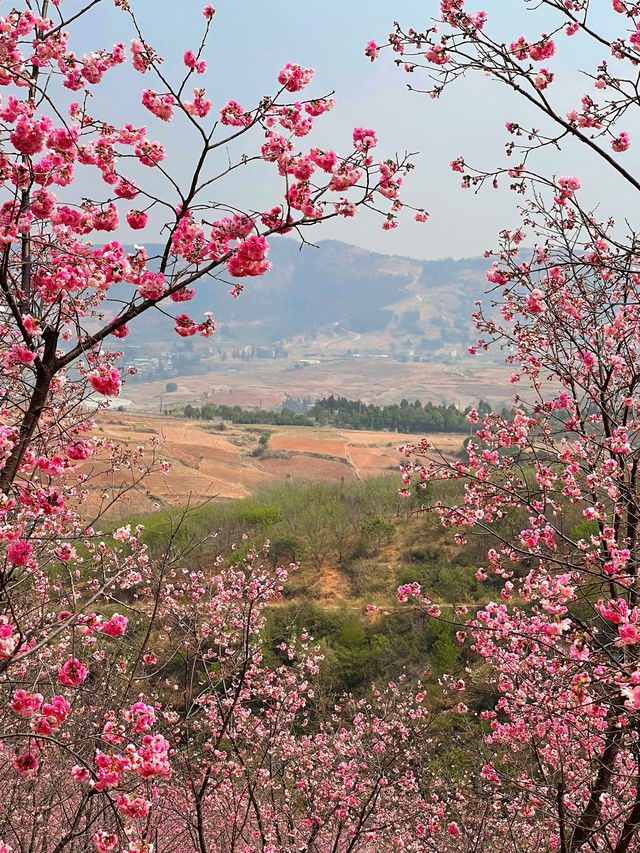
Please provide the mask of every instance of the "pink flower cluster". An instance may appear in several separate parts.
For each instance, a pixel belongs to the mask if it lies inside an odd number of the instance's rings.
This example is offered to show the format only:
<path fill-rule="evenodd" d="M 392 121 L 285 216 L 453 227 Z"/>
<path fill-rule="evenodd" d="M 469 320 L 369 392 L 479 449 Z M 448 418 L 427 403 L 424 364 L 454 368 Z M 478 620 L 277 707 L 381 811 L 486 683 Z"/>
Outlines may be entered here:
<path fill-rule="evenodd" d="M 104 830 L 99 830 L 94 834 L 92 839 L 96 850 L 100 853 L 109 853 L 118 845 L 118 838 L 117 834 Z"/>
<path fill-rule="evenodd" d="M 183 61 L 186 67 L 193 70 L 198 74 L 201 74 L 205 72 L 207 68 L 207 64 L 205 60 L 199 59 L 196 56 L 191 50 L 186 50 L 183 56 Z"/>
<path fill-rule="evenodd" d="M 36 756 L 31 752 L 27 752 L 19 756 L 15 755 L 12 762 L 14 769 L 24 778 L 30 780 L 36 780 L 39 766 L 39 762 Z"/>
<path fill-rule="evenodd" d="M 58 678 L 65 685 L 74 687 L 84 682 L 88 674 L 87 667 L 76 658 L 71 658 L 64 663 L 60 668 L 58 672 Z"/>
<path fill-rule="evenodd" d="M 449 53 L 447 54 L 445 46 L 442 44 L 431 44 L 426 48 L 425 57 L 428 61 L 437 66 L 445 65 L 450 59 Z"/>
<path fill-rule="evenodd" d="M 269 248 L 266 238 L 261 235 L 251 235 L 242 240 L 226 263 L 227 268 L 230 274 L 235 277 L 258 276 L 268 271 L 272 266 L 266 259 Z"/>
<path fill-rule="evenodd" d="M 84 439 L 70 441 L 66 446 L 65 451 L 66 455 L 69 459 L 76 460 L 86 460 L 92 456 L 94 449 L 92 442 Z"/>
<path fill-rule="evenodd" d="M 32 694 L 23 689 L 19 689 L 14 692 L 11 703 L 11 708 L 15 714 L 21 717 L 30 717 L 37 713 L 43 701 L 43 696 L 40 694 Z"/>
<path fill-rule="evenodd" d="M 482 30 L 487 18 L 486 12 L 480 11 L 474 16 L 468 13 L 464 9 L 464 0 L 441 0 L 441 14 L 442 20 L 448 23 L 453 27 L 465 30 L 478 31 Z"/>
<path fill-rule="evenodd" d="M 556 52 L 556 48 L 555 44 L 546 34 L 542 34 L 540 38 L 537 42 L 529 42 L 522 36 L 510 44 L 510 51 L 515 58 L 521 61 L 529 58 L 537 63 L 553 56 Z"/>
<path fill-rule="evenodd" d="M 9 138 L 14 148 L 22 154 L 30 156 L 42 151 L 44 147 L 48 132 L 53 129 L 53 125 L 51 121 L 48 117 L 42 117 L 37 120 L 23 114 L 18 119 L 14 129 L 11 133 Z"/>
<path fill-rule="evenodd" d="M 169 762 L 169 742 L 161 735 L 145 735 L 142 740 L 142 746 L 137 749 L 133 743 L 128 745 L 124 754 L 118 753 L 105 753 L 100 750 L 96 752 L 95 760 L 97 779 L 93 787 L 98 791 L 111 789 L 120 785 L 123 773 L 128 772 L 138 773 L 143 779 L 147 779 L 159 776 L 169 777 L 171 772 Z M 151 717 L 146 718 L 140 717 L 145 720 L 144 725 Z"/>
<path fill-rule="evenodd" d="M 270 210 L 264 213 L 261 217 L 261 222 L 269 229 L 275 230 L 283 234 L 288 233 L 291 229 L 284 220 L 283 215 L 283 210 L 281 206 L 276 206 Z M 291 216 L 288 217 L 288 222 L 292 221 Z"/>
<path fill-rule="evenodd" d="M 327 173 L 332 173 L 334 168 L 338 162 L 338 158 L 336 152 L 332 150 L 323 150 L 316 147 L 312 147 L 309 154 L 310 159 L 320 168 Z"/>
<path fill-rule="evenodd" d="M 86 83 L 93 85 L 99 84 L 105 72 L 116 65 L 124 62 L 126 58 L 126 52 L 123 44 L 117 43 L 111 51 L 101 50 L 83 55 L 79 61 L 73 54 L 67 54 L 63 67 L 65 79 L 63 85 L 74 92 L 84 88 Z"/>
<path fill-rule="evenodd" d="M 288 62 L 280 71 L 277 78 L 279 83 L 289 92 L 293 93 L 299 91 L 311 81 L 313 74 L 313 69 L 309 68 L 306 69 L 297 64 L 293 64 Z"/>
<path fill-rule="evenodd" d="M 156 721 L 156 716 L 154 708 L 141 701 L 138 701 L 131 705 L 125 716 L 127 720 L 131 725 L 134 731 L 139 733 L 150 729 Z"/>
<path fill-rule="evenodd" d="M 308 134 L 313 128 L 313 113 L 317 111 L 317 107 L 310 104 L 305 105 L 304 110 L 300 103 L 296 102 L 295 104 L 286 106 L 273 106 L 265 122 L 268 127 L 273 127 L 277 121 L 285 129 L 290 131 L 297 137 L 302 137 Z M 319 102 L 313 102 L 315 106 Z"/>
<path fill-rule="evenodd" d="M 612 139 L 611 146 L 614 151 L 619 153 L 628 150 L 631 144 L 629 134 L 625 131 L 620 131 L 617 136 Z"/>
<path fill-rule="evenodd" d="M 332 178 L 329 185 L 329 189 L 333 191 L 342 192 L 357 184 L 362 176 L 362 171 L 354 167 L 347 161 L 336 162 L 332 169 Z"/>
<path fill-rule="evenodd" d="M 146 227 L 148 220 L 148 214 L 143 211 L 132 209 L 127 212 L 126 217 L 127 222 L 132 229 L 136 230 L 140 230 Z"/>
<path fill-rule="evenodd" d="M 365 56 L 369 57 L 372 62 L 378 57 L 379 53 L 379 46 L 374 40 L 370 40 L 367 44 L 364 52 Z"/>
<path fill-rule="evenodd" d="M 356 149 L 360 151 L 365 152 L 376 146 L 377 142 L 376 136 L 374 131 L 360 127 L 356 127 L 353 131 L 353 142 Z"/>
<path fill-rule="evenodd" d="M 130 46 L 132 55 L 132 62 L 134 69 L 143 74 L 151 67 L 156 57 L 155 53 L 151 47 L 138 39 L 133 39 Z"/>
<path fill-rule="evenodd" d="M 126 816 L 135 818 L 144 817 L 149 813 L 150 803 L 144 797 L 133 794 L 122 794 L 117 801 L 118 809 Z"/>
<path fill-rule="evenodd" d="M 142 92 L 142 104 L 154 115 L 162 120 L 168 122 L 173 118 L 175 99 L 171 94 L 160 95 L 152 90 L 147 89 Z"/>
<path fill-rule="evenodd" d="M 182 314 L 175 317 L 174 331 L 182 337 L 189 337 L 198 333 L 204 337 L 209 337 L 215 330 L 215 326 L 209 312 L 207 312 L 209 315 L 205 321 L 199 323 L 195 321 L 187 314 Z M 230 291 L 236 295 L 235 291 Z"/>
<path fill-rule="evenodd" d="M 558 203 L 564 205 L 567 199 L 572 198 L 576 190 L 580 188 L 580 181 L 575 176 L 564 176 L 557 179 L 560 192 L 553 199 Z"/>
<path fill-rule="evenodd" d="M 18 636 L 13 633 L 13 626 L 6 621 L 1 621 L 7 617 L 0 617 L 0 659 L 7 659 L 14 653 L 19 641 Z"/>
<path fill-rule="evenodd" d="M 554 73 L 545 68 L 541 68 L 534 77 L 533 80 L 534 86 L 539 90 L 544 90 L 554 80 Z"/>
<path fill-rule="evenodd" d="M 250 113 L 245 113 L 240 104 L 234 100 L 231 100 L 220 109 L 220 120 L 222 125 L 241 127 L 246 127 L 250 125 L 252 121 L 252 117 Z"/>
<path fill-rule="evenodd" d="M 212 102 L 204 97 L 206 91 L 202 88 L 193 88 L 194 97 L 194 101 L 184 101 L 184 107 L 190 115 L 202 118 L 206 117 L 213 105 Z"/>
<path fill-rule="evenodd" d="M 377 189 L 380 194 L 389 199 L 397 199 L 402 183 L 402 177 L 397 175 L 398 168 L 396 163 L 392 160 L 388 159 L 380 162 L 379 166 L 380 172 L 380 177 Z"/>
<path fill-rule="evenodd" d="M 15 565 L 26 565 L 31 557 L 33 550 L 32 544 L 24 540 L 18 539 L 11 543 L 7 548 L 6 552 L 8 560 L 12 562 Z"/>
<path fill-rule="evenodd" d="M 30 722 L 30 726 L 34 734 L 48 736 L 58 731 L 71 709 L 69 702 L 63 696 L 54 696 L 50 702 L 43 703 L 40 709 L 40 713 L 33 716 Z"/>
<path fill-rule="evenodd" d="M 120 372 L 115 368 L 111 368 L 106 365 L 101 364 L 87 374 L 88 381 L 95 391 L 106 396 L 118 396 L 121 385 L 121 379 Z"/>
<path fill-rule="evenodd" d="M 108 621 L 101 624 L 101 632 L 113 637 L 119 636 L 124 634 L 126 630 L 128 622 L 128 618 L 117 613 L 114 613 Z"/>
<path fill-rule="evenodd" d="M 165 291 L 166 287 L 166 280 L 162 273 L 154 273 L 149 270 L 145 270 L 142 274 L 139 279 L 137 288 L 140 295 L 145 299 L 149 299 L 156 300 L 161 298 Z"/>

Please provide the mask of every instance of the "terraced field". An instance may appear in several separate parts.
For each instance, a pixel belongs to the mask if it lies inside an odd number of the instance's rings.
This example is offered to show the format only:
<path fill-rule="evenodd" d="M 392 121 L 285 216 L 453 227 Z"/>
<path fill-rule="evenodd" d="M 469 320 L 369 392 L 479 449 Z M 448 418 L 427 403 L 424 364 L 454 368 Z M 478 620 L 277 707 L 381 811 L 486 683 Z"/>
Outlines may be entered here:
<path fill-rule="evenodd" d="M 115 505 L 110 514 L 120 517 L 151 510 L 154 504 L 185 503 L 215 496 L 225 499 L 245 497 L 271 481 L 292 480 L 334 480 L 360 478 L 396 470 L 401 458 L 396 447 L 420 437 L 387 432 L 353 431 L 328 428 L 230 426 L 221 431 L 209 423 L 119 413 L 101 413 L 97 435 L 128 446 L 149 445 L 152 440 L 158 443 L 158 454 L 172 463 L 169 474 L 152 473 L 145 481 L 142 488 L 132 490 Z M 461 446 L 464 437 L 458 434 L 430 435 L 445 451 L 456 452 Z M 98 477 L 95 482 L 107 490 L 116 487 L 118 481 Z M 270 433 L 265 449 L 261 448 L 258 441 L 263 433 Z M 128 476 L 124 471 L 120 481 L 126 484 Z"/>

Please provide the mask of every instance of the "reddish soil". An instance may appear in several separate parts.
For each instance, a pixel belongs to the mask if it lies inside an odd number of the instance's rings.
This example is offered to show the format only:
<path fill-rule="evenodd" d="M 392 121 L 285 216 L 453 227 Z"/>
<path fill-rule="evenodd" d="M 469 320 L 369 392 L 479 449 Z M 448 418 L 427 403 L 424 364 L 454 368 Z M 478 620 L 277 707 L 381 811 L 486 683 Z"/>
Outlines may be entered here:
<path fill-rule="evenodd" d="M 336 433 L 332 430 L 320 433 L 317 429 L 305 428 L 306 432 L 297 432 L 289 431 L 276 433 L 270 437 L 269 446 L 275 449 L 282 449 L 306 452 L 317 452 L 344 458 L 346 457 L 346 442 L 344 438 L 335 438 Z"/>
<path fill-rule="evenodd" d="M 401 460 L 396 447 L 419 437 L 385 432 L 342 431 L 329 428 L 278 427 L 249 427 L 233 426 L 219 432 L 209 423 L 109 412 L 101 414 L 98 434 L 128 446 L 149 445 L 152 439 L 159 441 L 158 457 L 168 459 L 172 467 L 168 474 L 153 473 L 144 481 L 143 488 L 134 490 L 120 500 L 109 515 L 121 517 L 151 511 L 154 504 L 184 503 L 214 496 L 231 499 L 248 496 L 270 482 L 291 478 L 297 480 L 340 480 L 386 473 L 396 470 Z M 462 435 L 431 436 L 445 451 L 458 450 L 462 441 Z M 251 452 L 258 447 L 258 439 L 264 430 L 272 433 L 264 456 L 252 456 Z M 119 481 L 99 476 L 93 487 L 113 492 Z M 127 476 L 123 473 L 119 482 L 127 483 Z"/>

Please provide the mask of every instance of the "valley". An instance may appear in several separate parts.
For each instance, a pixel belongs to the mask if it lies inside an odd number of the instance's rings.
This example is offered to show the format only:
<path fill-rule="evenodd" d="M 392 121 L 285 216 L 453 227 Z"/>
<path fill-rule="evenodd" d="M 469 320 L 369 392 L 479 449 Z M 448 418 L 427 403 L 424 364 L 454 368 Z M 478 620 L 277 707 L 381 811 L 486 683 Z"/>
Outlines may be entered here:
<path fill-rule="evenodd" d="M 296 360 L 255 360 L 248 362 L 210 362 L 205 373 L 183 373 L 171 376 L 169 381 L 177 385 L 176 391 L 167 392 L 167 378 L 128 383 L 116 405 L 124 406 L 127 410 L 159 414 L 189 405 L 200 406 L 205 402 L 277 410 L 288 401 L 313 400 L 332 394 L 379 405 L 398 402 L 403 398 L 436 404 L 453 403 L 459 408 L 477 404 L 480 398 L 487 399 L 497 408 L 512 401 L 511 387 L 505 381 L 508 372 L 503 364 L 495 364 L 468 356 L 457 364 L 397 362 L 387 357 L 369 358 L 301 358 Z"/>

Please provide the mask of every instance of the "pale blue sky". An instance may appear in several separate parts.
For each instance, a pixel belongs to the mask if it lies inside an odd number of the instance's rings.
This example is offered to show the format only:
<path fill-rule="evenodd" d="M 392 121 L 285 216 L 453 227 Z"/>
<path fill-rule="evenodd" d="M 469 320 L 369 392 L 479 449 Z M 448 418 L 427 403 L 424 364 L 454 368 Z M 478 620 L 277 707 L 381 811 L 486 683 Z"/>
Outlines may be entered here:
<path fill-rule="evenodd" d="M 421 83 L 417 74 L 410 77 L 395 68 L 389 51 L 372 64 L 362 53 L 369 38 L 382 42 L 396 18 L 406 26 L 423 27 L 428 14 L 437 12 L 439 0 L 357 0 L 349 4 L 335 0 L 254 0 L 248 3 L 223 0 L 216 5 L 215 25 L 207 52 L 208 72 L 200 79 L 217 109 L 231 97 L 249 106 L 274 89 L 275 75 L 287 60 L 317 69 L 309 94 L 318 95 L 336 89 L 337 107 L 319 120 L 309 143 L 347 150 L 353 126 L 362 125 L 377 129 L 380 152 L 417 151 L 415 172 L 407 179 L 404 198 L 432 214 L 427 225 L 417 225 L 408 214 L 395 232 L 382 232 L 379 220 L 366 215 L 313 229 L 308 237 L 341 239 L 369 249 L 424 258 L 476 255 L 495 244 L 495 234 L 502 228 L 517 225 L 514 209 L 517 199 L 510 193 L 484 191 L 479 197 L 459 189 L 459 178 L 449 170 L 449 161 L 460 154 L 481 165 L 504 161 L 505 119 L 527 122 L 528 112 L 492 81 L 479 75 L 467 80 L 438 102 L 407 91 L 405 82 Z M 180 67 L 183 49 L 196 47 L 201 25 L 202 0 L 132 0 L 147 38 L 166 59 L 166 68 Z M 185 177 L 191 149 L 190 136 L 165 125 L 138 106 L 142 86 L 158 87 L 135 73 L 118 69 L 110 74 L 105 91 L 112 102 L 107 107 L 114 122 L 126 118 L 148 126 L 150 135 L 167 144 L 172 171 Z M 575 173 L 581 177 L 587 197 L 621 218 L 633 211 L 629 196 L 580 151 L 574 150 L 545 163 L 548 169 L 559 174 Z M 532 38 L 541 34 L 540 15 L 525 11 L 521 0 L 480 0 L 478 6 L 489 11 L 488 27 L 496 26 L 501 38 L 510 39 L 522 33 Z M 562 42 L 563 51 L 547 63 L 556 73 L 556 88 L 563 98 L 563 110 L 577 104 L 584 87 L 574 70 L 578 54 L 584 57 L 585 45 L 576 37 Z M 82 25 L 82 49 L 131 38 L 129 27 L 123 14 L 106 3 Z M 274 203 L 274 184 L 264 179 L 269 170 L 244 171 L 215 197 L 256 208 Z M 626 155 L 629 165 L 638 165 L 640 138 Z M 606 26 L 620 23 L 620 18 L 607 11 L 601 19 Z M 598 50 L 592 57 L 594 67 L 601 56 Z"/>

